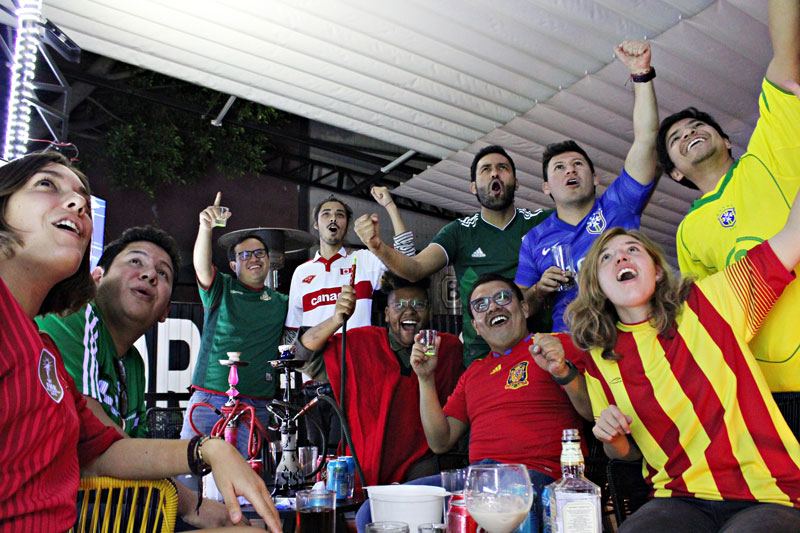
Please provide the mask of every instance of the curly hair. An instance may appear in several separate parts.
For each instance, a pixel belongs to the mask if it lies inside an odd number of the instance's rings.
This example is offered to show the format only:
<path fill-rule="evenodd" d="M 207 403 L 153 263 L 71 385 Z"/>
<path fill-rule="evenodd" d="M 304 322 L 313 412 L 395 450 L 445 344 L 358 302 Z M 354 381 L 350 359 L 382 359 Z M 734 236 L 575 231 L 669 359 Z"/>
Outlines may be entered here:
<path fill-rule="evenodd" d="M 22 189 L 31 177 L 50 164 L 59 164 L 74 172 L 89 194 L 90 189 L 87 177 L 80 171 L 63 155 L 54 151 L 32 153 L 12 161 L 0 168 L 0 252 L 7 260 L 14 257 L 16 248 L 24 245 L 23 241 L 6 220 L 6 212 L 9 200 L 13 194 Z M 90 244 L 89 242 L 78 269 L 74 274 L 53 286 L 46 296 L 37 314 L 41 315 L 49 313 L 68 314 L 80 308 L 93 298 L 95 293 L 95 285 L 90 274 Z"/>
<path fill-rule="evenodd" d="M 618 236 L 630 236 L 642 244 L 656 266 L 660 266 L 663 272 L 662 280 L 656 281 L 654 291 L 650 301 L 651 311 L 649 322 L 661 335 L 671 339 L 674 335 L 675 319 L 687 297 L 694 280 L 682 279 L 673 274 L 659 246 L 642 232 L 615 227 L 606 231 L 595 241 L 584 258 L 578 277 L 579 285 L 578 297 L 566 308 L 565 316 L 573 342 L 583 349 L 602 348 L 602 358 L 616 360 L 622 357 L 614 351 L 617 340 L 617 324 L 619 317 L 616 309 L 603 292 L 600 286 L 598 275 L 599 260 L 601 253 L 610 240 Z"/>

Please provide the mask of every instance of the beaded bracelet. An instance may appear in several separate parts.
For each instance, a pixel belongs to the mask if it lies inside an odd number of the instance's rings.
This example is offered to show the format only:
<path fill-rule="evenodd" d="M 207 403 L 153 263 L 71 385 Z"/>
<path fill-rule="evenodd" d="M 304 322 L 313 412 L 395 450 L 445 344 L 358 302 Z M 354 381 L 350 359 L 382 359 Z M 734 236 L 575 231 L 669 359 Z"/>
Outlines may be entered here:
<path fill-rule="evenodd" d="M 202 477 L 211 472 L 211 467 L 203 460 L 202 451 L 201 449 L 203 444 L 212 437 L 208 436 L 196 435 L 189 442 L 187 453 L 188 466 L 192 474 Z"/>

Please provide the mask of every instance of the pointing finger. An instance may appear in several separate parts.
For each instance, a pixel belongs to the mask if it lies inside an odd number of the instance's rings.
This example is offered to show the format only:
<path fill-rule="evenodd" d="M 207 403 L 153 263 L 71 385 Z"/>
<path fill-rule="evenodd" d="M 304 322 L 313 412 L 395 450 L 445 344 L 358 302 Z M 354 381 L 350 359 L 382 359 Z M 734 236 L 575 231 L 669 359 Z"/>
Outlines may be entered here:
<path fill-rule="evenodd" d="M 221 204 L 221 200 L 222 194 L 221 196 L 221 191 L 218 191 L 215 198 L 213 206 L 216 207 L 220 206 Z"/>

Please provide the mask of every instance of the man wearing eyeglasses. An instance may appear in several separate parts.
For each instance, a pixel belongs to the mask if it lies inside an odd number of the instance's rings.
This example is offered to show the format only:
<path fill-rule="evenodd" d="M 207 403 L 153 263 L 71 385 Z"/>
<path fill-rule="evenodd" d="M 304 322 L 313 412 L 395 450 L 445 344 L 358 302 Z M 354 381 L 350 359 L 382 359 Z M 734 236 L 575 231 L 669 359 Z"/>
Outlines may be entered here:
<path fill-rule="evenodd" d="M 427 356 L 418 335 L 411 350 L 410 363 L 418 378 L 420 415 L 428 445 L 435 454 L 446 453 L 469 430 L 469 463 L 522 463 L 528 468 L 532 483 L 540 495 L 542 488 L 560 476 L 561 430 L 584 427 L 575 405 L 590 420 L 591 410 L 587 395 L 582 394 L 580 386 L 583 377 L 574 364 L 567 363 L 552 377 L 534 361 L 533 355 L 542 353 L 549 361 L 561 344 L 550 335 L 534 335 L 528 331 L 526 324 L 528 305 L 523 299 L 522 292 L 512 280 L 495 273 L 479 276 L 468 296 L 470 321 L 478 334 L 488 343 L 491 352 L 485 357 L 474 361 L 462 375 L 443 408 L 435 377 L 441 362 L 438 355 Z M 368 506 L 363 506 L 356 515 L 359 532 L 370 518 Z M 440 485 L 439 475 L 415 480 L 411 484 Z M 538 531 L 538 527 L 532 516 L 531 531 Z M 581 368 L 581 361 L 574 361 Z"/>
<path fill-rule="evenodd" d="M 385 311 L 386 327 L 367 326 L 348 330 L 346 350 L 347 380 L 346 411 L 350 425 L 351 436 L 368 485 L 388 484 L 412 479 L 438 471 L 432 463 L 432 456 L 423 432 L 419 414 L 419 385 L 411 370 L 410 358 L 415 336 L 427 326 L 431 311 L 427 290 L 429 279 L 411 283 L 388 272 L 380 279 L 382 290 L 388 294 Z M 342 288 L 332 316 L 304 332 L 296 344 L 296 357 L 305 360 L 323 357 L 330 379 L 338 385 L 340 377 L 341 334 L 334 334 L 341 326 L 345 317 L 351 316 L 356 306 L 356 291 L 350 284 Z M 432 379 L 435 392 L 440 401 L 444 401 L 453 389 L 463 370 L 461 359 L 462 344 L 453 334 L 439 333 L 436 343 L 439 363 Z"/>
<path fill-rule="evenodd" d="M 270 264 L 268 247 L 257 234 L 245 234 L 229 246 L 227 253 L 230 267 L 236 277 L 218 271 L 212 262 L 212 232 L 217 219 L 230 217 L 232 212 L 222 213 L 220 209 L 221 193 L 217 193 L 214 203 L 200 212 L 198 232 L 193 253 L 193 261 L 201 300 L 204 307 L 204 321 L 200 348 L 192 379 L 192 394 L 181 434 L 182 438 L 192 438 L 195 434 L 188 417 L 189 409 L 196 403 L 205 402 L 219 409 L 227 400 L 229 367 L 220 364 L 219 360 L 227 360 L 227 352 L 240 352 L 240 361 L 248 363 L 238 369 L 239 382 L 237 388 L 241 402 L 254 406 L 258 419 L 266 426 L 269 420 L 266 404 L 274 395 L 278 385 L 275 371 L 268 362 L 277 358 L 287 311 L 288 297 L 265 286 Z M 193 413 L 191 421 L 199 432 L 207 435 L 220 417 L 210 409 L 198 408 Z M 241 428 L 238 434 L 237 448 L 246 458 L 249 432 Z"/>

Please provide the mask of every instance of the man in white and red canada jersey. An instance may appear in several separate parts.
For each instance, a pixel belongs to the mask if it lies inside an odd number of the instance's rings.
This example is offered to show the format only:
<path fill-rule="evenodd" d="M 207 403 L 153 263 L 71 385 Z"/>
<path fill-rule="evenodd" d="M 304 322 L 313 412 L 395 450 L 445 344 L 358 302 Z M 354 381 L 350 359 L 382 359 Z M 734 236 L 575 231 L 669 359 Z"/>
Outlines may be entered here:
<path fill-rule="evenodd" d="M 298 266 L 293 274 L 289 296 L 289 307 L 285 324 L 286 332 L 285 344 L 293 343 L 300 329 L 313 327 L 333 315 L 336 302 L 343 286 L 353 284 L 356 292 L 356 307 L 348 322 L 348 329 L 371 325 L 372 297 L 374 291 L 380 287 L 380 279 L 386 268 L 376 256 L 367 250 L 348 250 L 342 245 L 352 219 L 352 209 L 341 200 L 331 195 L 314 208 L 314 228 L 319 234 L 319 250 L 312 259 Z M 412 232 L 407 231 L 393 200 L 386 187 L 373 187 L 371 192 L 376 201 L 388 211 L 395 232 L 394 247 L 407 255 L 413 256 L 415 252 Z M 313 396 L 319 387 L 329 387 L 323 359 L 319 358 L 304 367 L 303 372 L 311 379 L 305 383 L 305 389 Z M 333 448 L 340 438 L 338 420 L 324 414 L 329 409 L 326 403 L 315 408 L 316 413 L 321 415 L 322 426 L 328 437 L 328 442 Z M 308 424 L 309 436 L 313 439 L 319 435 L 313 424 Z"/>

